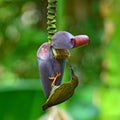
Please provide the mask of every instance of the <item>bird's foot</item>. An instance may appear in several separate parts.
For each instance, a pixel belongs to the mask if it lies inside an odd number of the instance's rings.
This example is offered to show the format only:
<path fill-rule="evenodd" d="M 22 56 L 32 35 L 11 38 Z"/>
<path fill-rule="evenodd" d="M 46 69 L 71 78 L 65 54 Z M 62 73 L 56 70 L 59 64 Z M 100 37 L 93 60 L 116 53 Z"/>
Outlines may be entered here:
<path fill-rule="evenodd" d="M 58 71 L 55 76 L 51 77 L 48 78 L 51 80 L 52 80 L 52 82 L 51 86 L 53 87 L 54 86 L 56 81 L 57 81 L 57 78 L 61 76 L 59 75 L 61 75 Z"/>

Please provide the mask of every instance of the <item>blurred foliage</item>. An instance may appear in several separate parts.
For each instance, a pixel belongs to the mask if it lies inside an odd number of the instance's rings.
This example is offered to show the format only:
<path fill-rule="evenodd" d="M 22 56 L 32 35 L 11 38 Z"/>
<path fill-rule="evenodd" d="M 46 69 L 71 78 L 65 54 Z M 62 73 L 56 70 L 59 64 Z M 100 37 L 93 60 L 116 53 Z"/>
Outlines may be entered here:
<path fill-rule="evenodd" d="M 112 0 L 102 0 L 101 3 L 101 11 L 102 15 L 104 18 L 104 32 L 105 30 L 102 40 L 104 46 L 103 47 L 102 53 L 104 51 L 103 57 L 102 68 L 101 77 L 103 84 L 103 85 L 99 91 L 100 95 L 100 101 L 99 105 L 100 109 L 100 119 L 104 120 L 105 119 L 115 120 L 119 120 L 120 116 L 120 102 L 119 104 L 120 98 L 120 88 L 119 90 L 120 84 L 120 73 L 119 75 L 120 67 L 119 69 L 120 64 L 119 62 L 120 58 L 119 56 L 120 50 L 119 43 L 120 43 L 119 39 L 120 39 L 119 33 L 120 29 L 119 18 L 120 10 L 118 10 L 120 2 L 119 0 L 114 1 Z"/>
<path fill-rule="evenodd" d="M 41 85 L 40 87 L 39 81 L 37 81 L 29 80 L 29 82 L 25 80 L 21 79 L 20 81 L 17 80 L 16 82 L 6 81 L 2 81 L 0 84 L 0 117 L 1 120 L 35 120 L 43 113 L 40 107 L 42 105 L 42 101 L 46 100 L 45 99 L 44 97 L 40 97 L 42 96 L 40 95 L 44 96 L 43 95 L 42 91 L 40 89 Z"/>
<path fill-rule="evenodd" d="M 111 0 L 58 0 L 57 9 L 57 26 L 58 30 L 65 30 L 75 35 L 80 34 L 86 34 L 90 36 L 91 42 L 88 46 L 71 50 L 71 56 L 68 61 L 73 65 L 74 69 L 80 80 L 80 84 L 72 98 L 59 106 L 59 107 L 64 109 L 73 119 L 78 120 L 94 120 L 103 119 L 118 120 L 120 113 L 120 109 L 119 84 L 120 86 L 119 77 L 119 36 L 120 27 L 119 20 L 119 0 L 115 1 Z M 38 48 L 43 42 L 47 41 L 46 21 L 47 5 L 47 1 L 43 0 L 1 0 L 0 3 L 0 120 L 35 120 L 45 113 L 41 110 L 41 106 L 45 101 L 45 100 L 39 79 L 39 73 L 37 63 L 37 58 L 36 53 Z M 63 80 L 63 82 L 67 82 L 70 78 L 70 72 L 66 64 L 66 68 Z"/>

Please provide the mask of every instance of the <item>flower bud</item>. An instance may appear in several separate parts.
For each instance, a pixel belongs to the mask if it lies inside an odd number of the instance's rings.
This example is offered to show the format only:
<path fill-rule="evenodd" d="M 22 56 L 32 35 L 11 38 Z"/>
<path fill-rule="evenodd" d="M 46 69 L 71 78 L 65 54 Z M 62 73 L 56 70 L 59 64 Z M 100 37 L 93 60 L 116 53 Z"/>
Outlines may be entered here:
<path fill-rule="evenodd" d="M 60 32 L 57 32 L 53 35 L 51 43 L 52 46 L 57 49 L 71 49 L 73 47 L 74 43 L 71 39 L 75 38 L 74 37 L 73 35 L 68 32 L 62 31 L 58 31 Z"/>
<path fill-rule="evenodd" d="M 40 73 L 40 77 L 41 79 L 44 92 L 44 93 L 47 99 L 49 96 L 52 88 L 51 85 L 53 81 L 48 78 L 53 77 L 56 75 L 56 73 L 60 73 L 60 77 L 58 78 L 57 79 L 55 83 L 56 86 L 57 84 L 57 86 L 61 84 L 61 82 L 64 70 L 65 63 L 65 59 L 55 59 L 55 58 L 52 52 L 52 47 L 51 45 L 47 43 L 43 43 L 38 50 L 37 54 L 38 60 L 39 69 Z"/>
<path fill-rule="evenodd" d="M 75 36 L 75 37 L 71 39 L 74 43 L 73 49 L 74 48 L 78 47 L 89 44 L 90 40 L 88 36 L 86 35 L 79 35 Z"/>

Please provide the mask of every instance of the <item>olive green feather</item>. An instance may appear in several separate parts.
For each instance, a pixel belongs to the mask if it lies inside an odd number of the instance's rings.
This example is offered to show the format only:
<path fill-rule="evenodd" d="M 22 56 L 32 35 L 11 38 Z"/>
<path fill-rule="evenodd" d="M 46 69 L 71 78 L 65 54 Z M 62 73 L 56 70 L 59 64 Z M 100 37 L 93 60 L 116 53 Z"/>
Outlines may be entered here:
<path fill-rule="evenodd" d="M 75 89 L 78 85 L 79 81 L 78 82 L 78 78 L 74 73 L 73 69 L 71 67 L 72 76 L 72 80 L 70 82 L 63 84 L 59 86 L 55 86 L 53 87 L 50 95 L 46 102 L 42 107 L 43 110 L 46 110 L 48 108 L 61 103 L 67 100 L 71 97 L 72 97 L 72 96 L 74 93 Z"/>

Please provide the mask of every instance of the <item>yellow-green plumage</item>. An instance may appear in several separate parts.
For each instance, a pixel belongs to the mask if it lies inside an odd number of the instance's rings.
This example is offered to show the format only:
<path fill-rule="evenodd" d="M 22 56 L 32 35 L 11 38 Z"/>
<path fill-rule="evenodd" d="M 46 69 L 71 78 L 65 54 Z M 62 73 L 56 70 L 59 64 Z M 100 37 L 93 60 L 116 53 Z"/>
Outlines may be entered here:
<path fill-rule="evenodd" d="M 61 103 L 65 101 L 71 97 L 73 95 L 74 91 L 78 84 L 78 77 L 76 76 L 75 75 L 72 69 L 71 68 L 72 74 L 72 80 L 70 82 L 63 84 L 59 86 L 55 86 L 53 87 L 50 95 L 45 104 L 42 106 L 43 110 L 44 110 L 50 107 Z"/>

